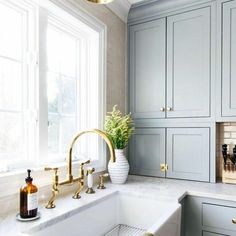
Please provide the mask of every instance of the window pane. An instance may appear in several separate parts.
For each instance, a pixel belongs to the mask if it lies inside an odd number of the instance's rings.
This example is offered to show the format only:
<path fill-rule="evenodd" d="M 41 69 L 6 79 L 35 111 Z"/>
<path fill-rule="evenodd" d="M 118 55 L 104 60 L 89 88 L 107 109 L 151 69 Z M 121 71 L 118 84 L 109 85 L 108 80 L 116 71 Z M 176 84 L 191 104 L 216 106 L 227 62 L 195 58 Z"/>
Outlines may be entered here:
<path fill-rule="evenodd" d="M 66 153 L 68 150 L 69 145 L 72 139 L 76 132 L 76 122 L 75 118 L 62 118 L 61 121 L 61 146 L 62 150 L 61 151 L 62 153 Z"/>
<path fill-rule="evenodd" d="M 99 47 L 101 46 L 99 34 L 88 27 L 89 31 L 77 34 L 76 32 L 82 32 L 81 28 L 73 23 L 67 22 L 66 23 L 50 16 L 49 17 L 47 39 L 48 51 L 47 55 L 48 59 L 48 114 L 50 123 L 48 128 L 49 136 L 48 145 L 49 157 L 53 158 L 57 156 L 64 158 L 68 151 L 69 144 L 76 133 L 80 131 L 95 128 L 101 128 L 103 111 L 101 106 L 103 97 L 102 90 L 103 86 L 99 76 L 100 67 L 99 56 Z M 75 145 L 73 149 L 74 156 L 80 159 L 90 158 L 92 160 L 101 160 L 102 156 L 101 154 L 104 150 L 103 143 L 98 135 L 94 134 L 90 135 L 83 135 Z M 56 116 L 57 120 L 52 120 L 52 115 Z M 56 141 L 50 140 L 55 139 Z"/>
<path fill-rule="evenodd" d="M 49 152 L 54 153 L 58 153 L 59 143 L 59 117 L 57 116 L 49 115 L 48 118 L 48 146 Z"/>
<path fill-rule="evenodd" d="M 23 152 L 23 143 L 24 138 L 23 129 L 23 122 L 22 117 L 20 114 L 8 113 L 1 112 L 0 115 L 0 153 L 18 153 L 18 154 Z"/>
<path fill-rule="evenodd" d="M 98 158 L 98 153 L 99 153 L 98 149 L 98 145 L 102 143 L 99 142 L 99 140 L 102 141 L 102 138 L 96 134 L 91 133 L 90 135 L 89 133 L 82 136 L 77 144 L 78 150 L 76 151 L 80 154 L 77 155 L 82 159 L 86 159 L 97 160 Z"/>
<path fill-rule="evenodd" d="M 22 101 L 22 73 L 21 64 L 14 62 L 10 60 L 0 58 L 0 95 L 1 93 L 0 100 L 0 109 L 15 110 L 19 110 L 21 109 Z"/>
<path fill-rule="evenodd" d="M 69 114 L 76 114 L 76 81 L 73 79 L 68 78 L 64 77 L 63 77 L 61 82 L 62 84 L 62 113 Z"/>
<path fill-rule="evenodd" d="M 1 34 L 0 41 L 0 55 L 2 55 L 16 59 L 20 60 L 21 59 L 22 49 L 22 14 L 11 8 L 1 3 L 0 4 L 0 36 Z"/>
<path fill-rule="evenodd" d="M 61 73 L 67 76 L 74 77 L 76 76 L 76 56 L 77 52 L 76 47 L 76 42 L 74 38 L 69 36 L 70 35 L 62 34 L 61 37 L 61 66 Z"/>
<path fill-rule="evenodd" d="M 77 129 L 77 118 L 76 109 L 78 97 L 76 83 L 77 78 L 76 75 L 76 64 L 78 63 L 77 58 L 78 53 L 76 45 L 76 39 L 68 33 L 68 35 L 65 31 L 50 25 L 48 29 L 47 39 L 48 51 L 48 76 L 47 80 L 48 92 L 48 106 L 49 120 L 48 135 L 49 133 L 48 142 L 49 153 L 58 152 L 58 154 L 64 154 L 67 150 L 70 142 Z M 58 114 L 56 118 L 51 114 Z"/>
<path fill-rule="evenodd" d="M 58 103 L 59 99 L 58 97 L 60 92 L 59 89 L 59 75 L 55 73 L 52 73 L 48 72 L 47 75 L 47 87 L 48 105 L 48 111 L 53 113 L 57 113 L 59 111 L 58 107 Z"/>
<path fill-rule="evenodd" d="M 48 70 L 50 71 L 59 72 L 60 62 L 60 49 L 61 51 L 60 42 L 60 34 L 56 29 L 49 27 L 47 31 L 47 56 Z"/>

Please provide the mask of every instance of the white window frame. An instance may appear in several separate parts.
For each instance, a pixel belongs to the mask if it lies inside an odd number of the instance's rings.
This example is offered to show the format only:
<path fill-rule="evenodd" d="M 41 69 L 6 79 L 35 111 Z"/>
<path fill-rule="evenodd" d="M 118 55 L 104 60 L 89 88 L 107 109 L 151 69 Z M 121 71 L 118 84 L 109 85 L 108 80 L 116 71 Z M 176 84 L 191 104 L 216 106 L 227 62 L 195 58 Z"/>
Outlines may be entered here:
<path fill-rule="evenodd" d="M 29 111 L 29 116 L 34 117 L 33 127 L 36 134 L 36 140 L 32 140 L 32 146 L 30 155 L 35 155 L 35 162 L 40 163 L 39 161 L 40 157 L 47 155 L 46 150 L 40 148 L 43 146 L 47 146 L 47 138 L 48 134 L 45 134 L 46 130 L 48 132 L 48 124 L 45 122 L 41 122 L 43 118 L 44 113 L 48 114 L 47 107 L 40 97 L 47 96 L 45 89 L 37 89 L 45 85 L 39 83 L 39 78 L 43 77 L 46 78 L 46 63 L 38 63 L 43 56 L 45 59 L 45 51 L 40 50 L 36 50 L 40 44 L 37 38 L 40 40 L 40 29 L 41 31 L 40 25 L 44 22 L 39 22 L 38 35 L 31 46 L 28 54 L 29 68 L 28 72 L 30 78 L 30 75 L 38 76 L 36 84 L 34 80 L 30 85 L 34 88 L 31 95 L 34 94 L 39 98 L 37 101 L 33 100 L 31 108 Z M 77 19 L 83 22 L 99 33 L 100 44 L 99 49 L 99 73 L 100 89 L 99 89 L 102 102 L 99 117 L 102 117 L 100 126 L 102 129 L 106 112 L 106 59 L 107 51 L 106 53 L 107 37 L 107 29 L 106 25 L 96 18 L 83 10 L 75 0 L 28 0 L 31 7 L 34 2 L 42 6 L 51 7 L 57 6 L 58 8 L 63 10 Z M 25 169 L 19 169 L 6 173 L 0 173 L 0 197 L 6 196 L 18 192 L 18 189 L 22 182 L 25 175 Z M 37 183 L 41 186 L 47 185 L 51 183 L 49 175 L 44 173 L 43 166 L 39 166 L 34 168 L 33 167 L 34 175 L 37 179 Z M 96 168 L 96 172 L 100 172 L 106 170 L 107 159 L 106 154 L 106 145 L 103 141 L 102 146 L 104 155 L 105 156 L 98 161 L 91 164 Z M 60 171 L 63 179 L 67 170 L 67 165 L 63 163 L 56 163 L 60 167 Z M 79 163 L 77 162 L 73 164 L 73 171 L 78 170 Z M 11 178 L 12 187 L 9 187 L 9 178 Z M 43 14 L 40 10 L 37 14 Z M 42 90 L 46 93 L 42 94 Z M 41 94 L 37 93 L 40 90 Z"/>
<path fill-rule="evenodd" d="M 25 125 L 26 129 L 24 131 L 24 150 L 26 151 L 24 160 L 15 162 L 10 168 L 20 168 L 26 164 L 24 162 L 31 163 L 30 156 L 35 156 L 36 145 L 35 140 L 35 131 L 36 125 L 35 120 L 37 119 L 35 115 L 35 97 L 34 93 L 35 89 L 35 81 L 30 79 L 35 77 L 35 70 L 36 58 L 33 53 L 36 46 L 34 36 L 35 38 L 35 29 L 37 12 L 33 3 L 29 1 L 23 1 L 19 0 L 17 3 L 12 0 L 5 2 L 4 0 L 0 0 L 4 5 L 8 6 L 13 9 L 15 9 L 21 13 L 23 17 L 25 23 L 23 41 L 24 47 L 23 45 L 22 63 L 23 73 L 22 71 L 23 81 L 23 91 L 24 95 L 22 107 L 23 111 L 24 122 L 29 124 Z M 11 153 L 2 156 L 8 157 L 11 161 L 17 154 Z M 25 89 L 30 87 L 33 89 Z"/>

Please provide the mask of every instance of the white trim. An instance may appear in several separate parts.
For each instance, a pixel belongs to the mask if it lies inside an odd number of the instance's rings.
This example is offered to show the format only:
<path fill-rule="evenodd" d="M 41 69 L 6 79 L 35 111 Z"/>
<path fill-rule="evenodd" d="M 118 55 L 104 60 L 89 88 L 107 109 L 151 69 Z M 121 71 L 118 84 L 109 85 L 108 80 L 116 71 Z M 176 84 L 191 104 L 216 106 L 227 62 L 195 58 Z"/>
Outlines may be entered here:
<path fill-rule="evenodd" d="M 18 113 L 22 116 L 23 120 L 22 128 L 24 140 L 22 153 L 11 153 L 7 153 L 5 156 L 11 155 L 11 159 L 19 157 L 19 154 L 21 154 L 25 161 L 29 160 L 29 156 L 34 156 L 35 139 L 34 138 L 34 130 L 35 122 L 31 118 L 33 112 L 33 108 L 32 103 L 34 103 L 34 99 L 31 95 L 31 90 L 28 88 L 31 86 L 33 91 L 34 86 L 34 82 L 31 78 L 34 73 L 34 62 L 32 54 L 34 43 L 34 37 L 30 37 L 33 35 L 33 30 L 32 25 L 35 25 L 35 17 L 34 19 L 35 6 L 27 1 L 23 1 L 19 0 L 18 2 L 9 0 L 10 1 L 0 1 L 4 6 L 8 7 L 21 14 L 22 20 L 22 53 L 21 58 L 16 59 L 7 57 L 1 57 L 3 58 L 21 64 L 22 70 L 21 90 L 22 95 L 21 100 L 22 100 L 21 109 L 19 110 L 16 109 L 7 111 L 7 109 L 0 110 L 4 112 Z M 1 153 L 1 158 L 5 155 Z M 18 163 L 21 160 L 17 160 Z"/>
<path fill-rule="evenodd" d="M 116 0 L 106 5 L 107 9 L 108 8 L 120 18 L 123 22 L 127 23 L 128 15 L 131 5 L 131 3 L 127 0 Z"/>

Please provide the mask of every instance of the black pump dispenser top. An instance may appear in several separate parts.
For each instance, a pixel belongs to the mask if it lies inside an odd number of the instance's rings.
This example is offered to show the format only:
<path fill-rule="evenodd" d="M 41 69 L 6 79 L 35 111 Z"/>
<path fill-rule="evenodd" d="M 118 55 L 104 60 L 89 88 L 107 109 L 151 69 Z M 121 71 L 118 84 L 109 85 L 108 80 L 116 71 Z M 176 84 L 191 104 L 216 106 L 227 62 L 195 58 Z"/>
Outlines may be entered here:
<path fill-rule="evenodd" d="M 28 176 L 29 177 L 25 178 L 26 184 L 28 182 L 32 182 L 33 180 L 34 179 L 30 176 L 31 170 L 29 169 L 27 170 L 28 174 Z"/>

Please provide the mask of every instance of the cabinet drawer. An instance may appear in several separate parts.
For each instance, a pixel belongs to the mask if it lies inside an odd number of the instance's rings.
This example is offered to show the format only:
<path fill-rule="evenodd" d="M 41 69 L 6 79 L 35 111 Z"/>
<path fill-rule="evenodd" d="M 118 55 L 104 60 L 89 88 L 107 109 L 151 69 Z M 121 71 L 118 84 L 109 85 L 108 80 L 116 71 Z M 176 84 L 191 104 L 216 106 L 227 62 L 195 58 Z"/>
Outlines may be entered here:
<path fill-rule="evenodd" d="M 226 206 L 218 205 L 203 203 L 202 206 L 203 221 L 202 219 L 203 226 L 218 228 L 234 231 L 236 232 L 236 224 L 233 224 L 232 221 L 233 218 L 236 218 L 236 208 L 234 207 L 230 207 Z"/>

